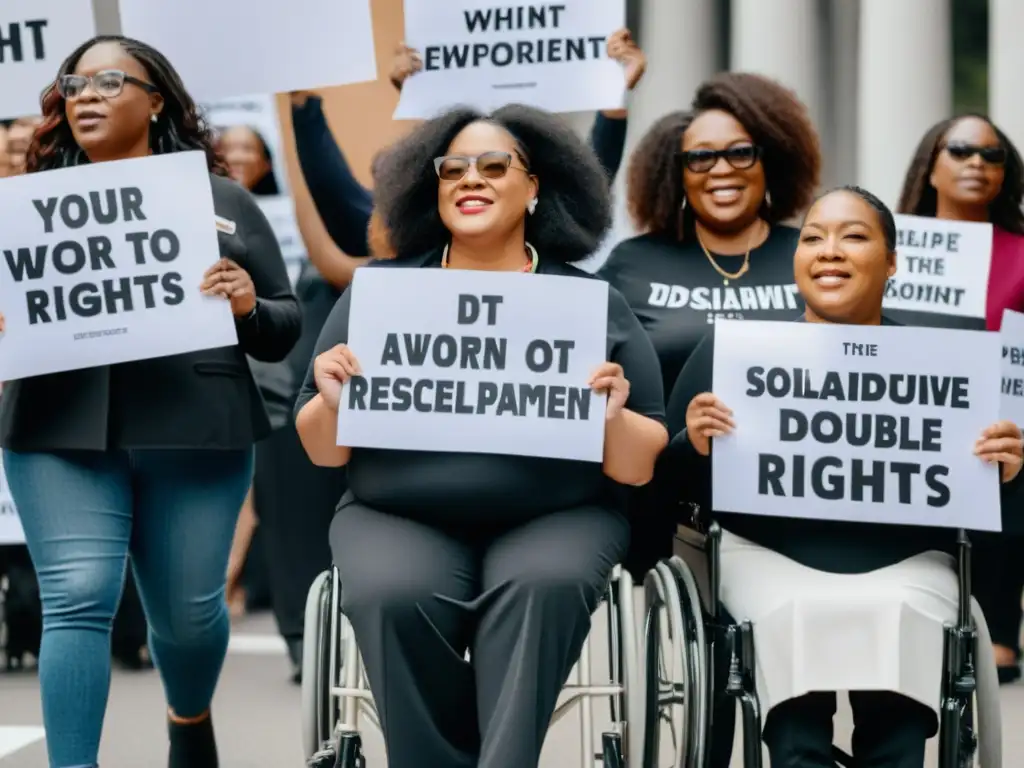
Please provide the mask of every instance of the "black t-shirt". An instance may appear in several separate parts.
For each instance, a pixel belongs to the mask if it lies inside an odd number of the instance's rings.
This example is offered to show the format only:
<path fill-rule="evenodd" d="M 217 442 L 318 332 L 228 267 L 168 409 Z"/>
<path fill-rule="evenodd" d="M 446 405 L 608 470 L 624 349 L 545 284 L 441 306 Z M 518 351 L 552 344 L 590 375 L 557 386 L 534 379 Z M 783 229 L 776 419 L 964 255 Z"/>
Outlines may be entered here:
<path fill-rule="evenodd" d="M 956 531 L 946 528 L 789 518 L 714 512 L 724 529 L 816 570 L 835 573 L 864 573 L 894 564 L 917 554 L 931 550 L 952 552 L 956 542 Z M 714 509 L 711 478 L 711 458 L 700 456 L 689 441 L 685 429 L 685 412 L 693 396 L 712 390 L 715 333 L 713 328 L 690 357 L 670 395 L 667 413 L 672 440 L 660 463 L 673 478 L 673 488 L 677 499 L 696 503 L 703 509 Z M 1022 472 L 1014 482 L 1001 485 L 1003 508 L 1007 508 L 1005 501 L 1018 493 Z M 899 325 L 886 318 L 883 325 Z"/>
<path fill-rule="evenodd" d="M 358 500 L 377 509 L 414 517 L 427 517 L 431 523 L 462 523 L 478 519 L 483 523 L 512 522 L 552 511 L 590 504 L 623 507 L 622 487 L 606 478 L 599 463 L 519 456 L 388 450 L 355 448 L 348 466 L 350 492 Z M 609 289 L 607 360 L 621 364 L 631 385 L 627 409 L 664 422 L 664 397 L 656 355 L 649 339 L 619 292 Z M 351 290 L 342 294 L 323 327 L 315 349 L 316 356 L 348 339 Z M 397 269 L 440 268 L 441 252 L 435 251 L 417 258 L 372 262 L 363 268 Z M 595 279 L 577 268 L 544 258 L 542 253 L 537 273 Z M 299 395 L 296 411 L 317 394 L 311 363 Z"/>
<path fill-rule="evenodd" d="M 725 280 L 713 267 L 697 241 L 682 243 L 658 235 L 643 235 L 623 241 L 615 248 L 598 274 L 621 292 L 651 338 L 660 361 L 666 397 L 688 358 L 716 318 L 767 320 L 788 320 L 800 314 L 804 308 L 793 278 L 793 257 L 800 233 L 792 227 L 777 225 L 772 228 L 766 241 L 751 252 L 748 273 L 737 280 Z M 711 254 L 724 271 L 734 275 L 742 266 L 744 255 L 722 256 Z"/>

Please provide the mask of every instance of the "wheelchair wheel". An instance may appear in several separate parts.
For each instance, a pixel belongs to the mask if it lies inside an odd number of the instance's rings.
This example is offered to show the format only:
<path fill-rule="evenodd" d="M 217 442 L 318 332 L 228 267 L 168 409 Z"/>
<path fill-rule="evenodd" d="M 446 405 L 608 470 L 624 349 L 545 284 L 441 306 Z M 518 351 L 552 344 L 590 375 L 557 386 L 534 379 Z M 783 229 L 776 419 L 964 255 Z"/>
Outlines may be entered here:
<path fill-rule="evenodd" d="M 973 596 L 971 602 L 972 614 L 976 629 L 976 665 L 977 685 L 975 693 L 973 711 L 973 721 L 978 734 L 978 747 L 973 764 L 986 768 L 1002 768 L 1002 737 L 1001 700 L 991 638 L 985 617 Z"/>
<path fill-rule="evenodd" d="M 332 593 L 331 572 L 327 570 L 316 577 L 308 593 L 305 607 L 301 691 L 301 720 L 304 758 L 309 759 L 319 751 L 330 734 L 331 724 L 327 723 L 331 709 L 330 702 L 329 660 L 330 648 L 330 613 Z"/>
<path fill-rule="evenodd" d="M 660 563 L 647 574 L 645 581 L 646 614 L 645 627 L 645 658 L 646 710 L 644 721 L 644 768 L 698 768 L 691 745 L 694 734 L 692 730 L 697 683 L 692 674 L 693 667 L 687 657 L 689 653 L 682 613 L 682 603 L 676 579 L 668 565 Z M 662 754 L 663 728 L 667 725 L 672 744 L 671 754 Z"/>
<path fill-rule="evenodd" d="M 694 682 L 694 693 L 691 706 L 690 741 L 691 765 L 700 768 L 704 763 L 704 756 L 707 749 L 707 740 L 712 691 L 709 686 L 709 667 L 708 648 L 702 606 L 696 580 L 689 566 L 679 556 L 673 556 L 666 563 L 675 579 L 681 602 L 681 616 L 684 628 L 682 641 L 688 645 L 686 659 L 690 667 L 688 674 Z"/>

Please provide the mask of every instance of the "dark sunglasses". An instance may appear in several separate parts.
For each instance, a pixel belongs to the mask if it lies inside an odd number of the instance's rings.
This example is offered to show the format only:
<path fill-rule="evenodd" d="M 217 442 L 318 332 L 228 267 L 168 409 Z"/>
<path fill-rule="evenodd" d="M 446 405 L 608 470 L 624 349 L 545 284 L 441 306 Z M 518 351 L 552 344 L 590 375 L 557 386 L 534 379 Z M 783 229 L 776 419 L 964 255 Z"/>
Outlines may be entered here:
<path fill-rule="evenodd" d="M 510 153 L 497 151 L 483 153 L 477 157 L 456 155 L 434 158 L 434 168 L 440 180 L 447 181 L 459 181 L 467 175 L 471 167 L 475 166 L 480 176 L 487 179 L 498 179 L 504 177 L 510 168 L 514 167 L 528 174 L 527 168 L 512 166 L 513 157 Z"/>
<path fill-rule="evenodd" d="M 720 158 L 724 158 L 731 167 L 738 170 L 744 170 L 753 167 L 761 157 L 762 151 L 760 147 L 753 145 L 737 145 L 721 150 L 700 149 L 682 152 L 681 156 L 686 168 L 695 173 L 707 173 L 715 166 Z"/>
<path fill-rule="evenodd" d="M 945 146 L 946 153 L 959 161 L 965 161 L 977 155 L 987 164 L 1000 166 L 1005 164 L 1007 157 L 1007 150 L 1003 147 L 980 146 L 962 143 L 952 143 Z"/>
<path fill-rule="evenodd" d="M 61 96 L 66 100 L 74 100 L 80 98 L 90 83 L 96 94 L 103 98 L 115 98 L 121 94 L 126 83 L 130 83 L 150 93 L 155 93 L 159 91 L 154 85 L 128 75 L 124 72 L 119 70 L 105 70 L 90 76 L 70 74 L 63 75 L 58 79 L 56 86 Z"/>

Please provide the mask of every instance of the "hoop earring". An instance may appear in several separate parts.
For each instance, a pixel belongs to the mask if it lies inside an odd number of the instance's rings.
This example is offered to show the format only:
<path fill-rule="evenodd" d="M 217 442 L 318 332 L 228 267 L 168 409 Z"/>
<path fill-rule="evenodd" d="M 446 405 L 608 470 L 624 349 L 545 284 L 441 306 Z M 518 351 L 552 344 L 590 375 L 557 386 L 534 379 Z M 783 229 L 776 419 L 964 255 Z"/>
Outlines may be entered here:
<path fill-rule="evenodd" d="M 684 211 L 686 209 L 687 205 L 687 199 L 685 195 L 684 194 L 680 207 L 680 211 Z"/>
<path fill-rule="evenodd" d="M 538 198 L 532 198 L 527 205 L 527 210 L 530 215 L 534 214 L 536 210 L 538 203 Z"/>
<path fill-rule="evenodd" d="M 765 208 L 771 209 L 772 205 L 772 201 L 770 191 L 766 189 L 764 200 Z"/>

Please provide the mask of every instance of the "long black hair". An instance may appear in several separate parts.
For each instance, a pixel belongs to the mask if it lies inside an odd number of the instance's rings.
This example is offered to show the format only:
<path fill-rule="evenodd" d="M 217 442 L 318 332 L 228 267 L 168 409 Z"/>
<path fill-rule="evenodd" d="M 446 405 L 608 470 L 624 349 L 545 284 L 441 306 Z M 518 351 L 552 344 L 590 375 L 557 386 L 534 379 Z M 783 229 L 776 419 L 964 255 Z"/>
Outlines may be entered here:
<path fill-rule="evenodd" d="M 992 128 L 1007 155 L 1004 171 L 1004 181 L 997 196 L 988 207 L 991 224 L 1012 233 L 1024 236 L 1024 213 L 1021 208 L 1024 191 L 1024 163 L 1019 152 L 1007 135 L 986 116 L 978 113 L 969 113 L 950 118 L 937 123 L 925 133 L 918 146 L 907 172 L 897 208 L 899 213 L 933 217 L 937 214 L 938 197 L 936 189 L 931 185 L 930 177 L 943 141 L 950 129 L 962 119 L 973 117 L 984 121 Z"/>
<path fill-rule="evenodd" d="M 443 155 L 457 135 L 470 124 L 483 120 L 502 127 L 516 139 L 519 153 L 526 168 L 540 179 L 541 188 L 535 213 L 526 217 L 526 239 L 547 259 L 571 263 L 586 258 L 597 249 L 612 222 L 611 197 L 607 176 L 593 153 L 562 118 L 531 107 L 512 104 L 487 115 L 470 108 L 458 107 L 422 124 L 375 159 L 375 204 L 386 226 L 392 248 L 399 259 L 420 255 L 448 243 L 451 237 L 438 212 L 438 178 L 432 166 L 434 158 Z"/>
<path fill-rule="evenodd" d="M 228 173 L 215 149 L 212 134 L 174 67 L 164 55 L 146 43 L 119 35 L 101 35 L 86 41 L 66 58 L 59 68 L 57 78 L 43 93 L 41 101 L 43 121 L 37 130 L 27 158 L 27 169 L 32 172 L 83 164 L 89 162 L 75 141 L 65 113 L 65 101 L 55 84 L 61 76 L 73 73 L 83 55 L 97 44 L 116 43 L 145 69 L 152 82 L 164 99 L 164 108 L 150 128 L 150 146 L 154 154 L 164 154 L 181 151 L 199 150 L 205 152 L 210 170 L 220 176 Z"/>

